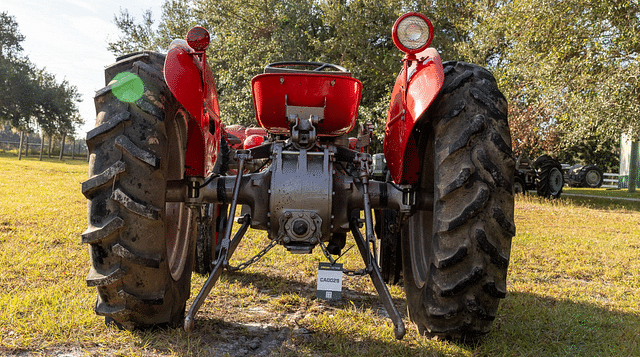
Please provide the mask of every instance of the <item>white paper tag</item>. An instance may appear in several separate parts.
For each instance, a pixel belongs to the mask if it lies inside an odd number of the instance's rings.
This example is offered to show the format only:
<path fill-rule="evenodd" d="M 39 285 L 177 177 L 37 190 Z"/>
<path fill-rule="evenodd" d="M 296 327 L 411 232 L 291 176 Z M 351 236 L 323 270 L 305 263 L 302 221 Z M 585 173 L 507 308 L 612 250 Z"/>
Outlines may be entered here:
<path fill-rule="evenodd" d="M 330 263 L 320 262 L 318 270 L 317 293 L 317 298 L 327 300 L 341 300 L 342 282 L 342 264 L 331 265 Z"/>

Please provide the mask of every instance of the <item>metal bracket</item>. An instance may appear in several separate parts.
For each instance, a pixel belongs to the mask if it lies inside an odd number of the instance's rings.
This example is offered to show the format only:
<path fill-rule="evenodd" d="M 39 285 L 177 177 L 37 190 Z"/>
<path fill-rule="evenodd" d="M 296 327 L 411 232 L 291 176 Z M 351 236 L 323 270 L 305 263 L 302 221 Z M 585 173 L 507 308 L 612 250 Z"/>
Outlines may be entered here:
<path fill-rule="evenodd" d="M 315 145 L 317 134 L 317 126 L 320 121 L 319 117 L 316 115 L 311 115 L 307 118 L 302 117 L 302 118 L 295 114 L 291 114 L 289 117 L 289 122 L 292 126 L 291 131 L 291 140 L 297 149 L 309 149 Z"/>
<path fill-rule="evenodd" d="M 382 278 L 380 269 L 370 250 L 369 245 L 365 240 L 358 228 L 358 217 L 356 216 L 350 220 L 350 228 L 358 247 L 362 257 L 365 262 L 369 262 L 366 269 L 369 274 L 379 296 L 388 314 L 394 325 L 394 333 L 397 340 L 402 339 L 406 331 L 404 323 L 401 316 L 393 302 L 387 287 Z"/>
<path fill-rule="evenodd" d="M 214 267 L 209 277 L 190 308 L 185 318 L 184 327 L 186 332 L 192 331 L 195 323 L 195 315 L 219 278 L 224 268 L 229 266 L 228 260 L 239 243 L 250 223 L 251 219 L 246 219 L 241 229 L 236 234 L 232 242 L 230 239 L 233 226 L 233 219 L 235 215 L 240 185 L 243 174 L 245 161 L 251 159 L 251 152 L 248 150 L 238 150 L 235 155 L 239 162 L 239 166 L 233 190 L 233 197 L 229 207 L 229 215 L 226 221 L 225 233 L 221 243 L 221 249 L 217 260 L 214 264 Z"/>
<path fill-rule="evenodd" d="M 288 120 L 293 116 L 296 116 L 302 118 L 308 118 L 312 116 L 316 116 L 318 118 L 318 122 L 322 122 L 324 120 L 325 116 L 326 103 L 327 101 L 325 96 L 324 101 L 324 107 L 293 106 L 288 104 L 288 95 L 285 95 L 285 114 Z"/>

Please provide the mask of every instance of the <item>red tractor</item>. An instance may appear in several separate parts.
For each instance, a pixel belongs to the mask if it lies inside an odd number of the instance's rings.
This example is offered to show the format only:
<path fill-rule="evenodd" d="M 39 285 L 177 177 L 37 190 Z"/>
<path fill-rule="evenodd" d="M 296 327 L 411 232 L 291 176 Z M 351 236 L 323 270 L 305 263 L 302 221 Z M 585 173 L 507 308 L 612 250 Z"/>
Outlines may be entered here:
<path fill-rule="evenodd" d="M 90 246 L 91 267 L 86 284 L 97 287 L 96 313 L 124 328 L 143 328 L 156 325 L 183 325 L 187 331 L 193 329 L 196 312 L 223 271 L 235 269 L 228 262 L 248 228 L 268 231 L 267 249 L 279 244 L 294 254 L 307 254 L 318 246 L 330 261 L 344 249 L 347 233 L 351 233 L 365 263 L 364 273 L 369 274 L 400 339 L 405 333 L 404 323 L 391 298 L 383 277 L 402 275 L 409 315 L 423 335 L 466 340 L 489 332 L 501 298 L 505 297 L 511 240 L 515 232 L 513 209 L 514 161 L 507 118 L 507 104 L 492 75 L 482 67 L 462 62 L 442 62 L 437 51 L 429 46 L 434 32 L 430 21 L 420 13 L 406 13 L 395 22 L 392 32 L 395 45 L 406 54 L 392 94 L 384 138 L 384 156 L 374 169 L 372 156 L 347 137 L 355 126 L 363 85 L 344 68 L 333 63 L 285 62 L 268 64 L 251 82 L 256 119 L 262 129 L 250 131 L 239 127 L 227 135 L 221 120 L 214 76 L 205 58 L 210 35 L 203 27 L 193 27 L 184 40 L 173 41 L 167 55 L 144 51 L 123 56 L 105 70 L 106 86 L 96 93 L 97 126 L 86 135 L 90 153 L 89 179 L 81 185 L 88 202 L 88 227 L 81 240 Z M 185 316 L 192 271 L 210 275 Z M 232 230 L 237 205 L 244 207 L 235 235 Z"/>

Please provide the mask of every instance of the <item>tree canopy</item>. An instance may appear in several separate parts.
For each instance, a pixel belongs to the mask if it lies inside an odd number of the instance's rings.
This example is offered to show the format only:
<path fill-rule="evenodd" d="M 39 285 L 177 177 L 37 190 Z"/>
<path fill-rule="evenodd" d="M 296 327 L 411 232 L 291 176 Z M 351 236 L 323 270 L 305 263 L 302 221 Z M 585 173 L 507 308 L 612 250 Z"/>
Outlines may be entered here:
<path fill-rule="evenodd" d="M 495 3 L 492 7 L 477 1 L 475 11 L 477 18 L 473 29 L 474 35 L 469 42 L 460 45 L 462 52 L 468 59 L 491 67 L 510 101 L 511 125 L 517 149 L 530 152 L 550 151 L 558 153 L 572 147 L 588 145 L 593 150 L 600 150 L 599 146 L 607 142 L 619 142 L 621 133 L 638 133 L 640 126 L 638 116 L 640 88 L 637 83 L 640 73 L 638 54 L 640 47 L 640 7 L 637 1 L 619 0 L 564 0 L 560 1 L 540 0 L 512 0 Z"/>
<path fill-rule="evenodd" d="M 27 57 L 22 55 L 22 49 L 21 42 L 25 40 L 18 30 L 18 25 L 14 18 L 3 11 L 0 15 L 0 124 L 8 123 L 13 127 L 22 131 L 32 131 L 32 125 L 36 125 L 49 135 L 58 134 L 73 134 L 76 126 L 82 123 L 78 113 L 77 103 L 81 100 L 76 86 L 71 85 L 65 80 L 58 82 L 54 76 L 43 69 L 38 69 Z"/>
<path fill-rule="evenodd" d="M 587 150 L 593 154 L 590 160 L 615 161 L 615 150 L 621 134 L 639 132 L 640 65 L 637 58 L 640 45 L 640 6 L 637 0 L 476 0 L 464 2 L 449 0 L 410 1 L 372 0 L 303 0 L 294 2 L 286 0 L 165 0 L 158 28 L 153 28 L 152 14 L 148 12 L 139 24 L 124 10 L 114 18 L 124 35 L 109 48 L 118 54 L 141 49 L 165 50 L 173 38 L 183 38 L 190 26 L 203 25 L 211 32 L 212 40 L 209 50 L 209 60 L 218 82 L 222 111 L 226 122 L 253 123 L 250 78 L 259 73 L 267 63 L 283 60 L 302 60 L 332 62 L 348 68 L 365 85 L 359 118 L 374 121 L 381 137 L 391 88 L 401 65 L 402 54 L 393 46 L 390 30 L 395 18 L 407 11 L 419 11 L 431 18 L 435 29 L 434 47 L 439 50 L 444 60 L 462 60 L 488 67 L 495 75 L 510 104 L 510 120 L 515 151 L 535 155 L 545 152 L 562 155 L 566 161 L 580 160 L 576 153 Z"/>

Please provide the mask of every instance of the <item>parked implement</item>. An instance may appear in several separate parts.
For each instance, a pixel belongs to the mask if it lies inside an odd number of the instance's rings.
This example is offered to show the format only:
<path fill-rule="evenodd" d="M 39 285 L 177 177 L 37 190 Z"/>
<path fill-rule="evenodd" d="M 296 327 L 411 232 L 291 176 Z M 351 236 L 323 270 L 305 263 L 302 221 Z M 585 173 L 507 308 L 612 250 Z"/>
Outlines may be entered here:
<path fill-rule="evenodd" d="M 525 155 L 520 155 L 516 162 L 516 169 L 514 183 L 514 193 L 523 193 L 530 190 L 535 190 L 539 196 L 547 198 L 560 198 L 565 181 L 565 177 L 562 166 L 558 161 L 547 155 L 541 155 L 533 162 Z"/>
<path fill-rule="evenodd" d="M 489 332 L 501 298 L 505 297 L 511 238 L 516 233 L 513 221 L 513 184 L 515 167 L 507 118 L 507 103 L 488 70 L 464 62 L 442 62 L 436 50 L 428 47 L 434 34 L 431 22 L 421 13 L 407 13 L 397 20 L 392 29 L 394 43 L 406 54 L 392 94 L 385 132 L 384 149 L 389 175 L 373 176 L 372 159 L 360 140 L 346 138 L 355 125 L 363 86 L 347 69 L 334 64 L 311 62 L 273 62 L 251 80 L 256 119 L 262 130 L 252 131 L 237 127 L 228 135 L 221 120 L 214 76 L 205 59 L 210 36 L 202 26 L 191 29 L 185 39 L 173 41 L 167 56 L 147 51 L 123 56 L 105 70 L 106 86 L 96 93 L 97 126 L 86 135 L 91 154 L 88 180 L 81 185 L 88 202 L 88 227 L 81 239 L 89 245 L 92 265 L 86 283 L 97 288 L 96 313 L 125 328 L 142 328 L 161 324 L 182 325 L 188 331 L 194 329 L 197 311 L 224 270 L 234 270 L 229 261 L 248 228 L 268 231 L 269 240 L 258 257 L 278 244 L 294 254 L 306 254 L 319 247 L 331 263 L 344 247 L 350 232 L 365 263 L 361 272 L 370 276 L 392 322 L 398 340 L 406 333 L 403 321 L 388 292 L 376 256 L 384 263 L 386 280 L 402 269 L 409 315 L 423 334 L 445 338 L 471 339 Z M 185 315 L 193 270 L 210 276 Z M 396 245 L 377 253 L 373 210 L 385 211 L 377 229 Z M 234 234 L 231 227 L 239 204 L 243 207 L 239 228 Z M 121 96 L 136 85 L 142 82 L 144 90 Z"/>

